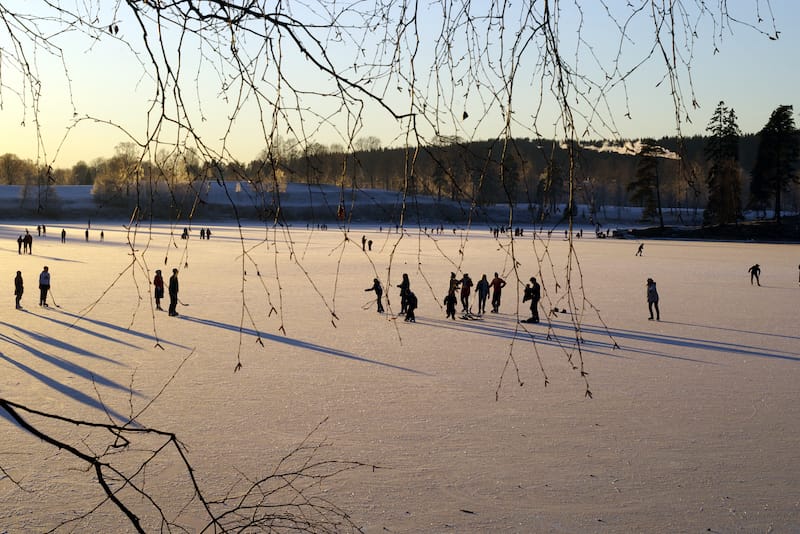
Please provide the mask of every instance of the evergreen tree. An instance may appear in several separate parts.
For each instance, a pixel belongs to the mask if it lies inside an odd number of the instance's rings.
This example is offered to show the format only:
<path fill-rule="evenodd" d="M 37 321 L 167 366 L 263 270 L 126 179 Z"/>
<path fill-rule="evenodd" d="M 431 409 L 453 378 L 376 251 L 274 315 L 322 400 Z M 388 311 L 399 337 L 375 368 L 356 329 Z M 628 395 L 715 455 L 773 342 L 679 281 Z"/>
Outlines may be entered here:
<path fill-rule="evenodd" d="M 705 156 L 710 165 L 707 177 L 708 195 L 708 203 L 704 215 L 704 223 L 709 224 L 718 224 L 735 223 L 742 218 L 741 197 L 741 168 L 739 164 L 739 141 L 741 133 L 737 124 L 734 110 L 726 107 L 723 101 L 720 101 L 706 129 L 710 134 L 705 145 Z"/>
<path fill-rule="evenodd" d="M 782 105 L 774 110 L 768 122 L 760 133 L 760 141 L 755 165 L 752 172 L 751 189 L 752 205 L 763 207 L 770 198 L 774 198 L 774 212 L 775 220 L 780 224 L 781 202 L 781 193 L 786 190 L 791 182 L 798 183 L 798 178 L 796 166 L 800 152 L 800 139 L 792 114 L 792 105 Z"/>
<path fill-rule="evenodd" d="M 644 139 L 637 154 L 637 163 L 635 179 L 628 184 L 627 189 L 632 202 L 643 207 L 642 220 L 651 220 L 657 216 L 660 227 L 664 226 L 660 200 L 660 193 L 659 174 L 658 170 L 660 149 L 652 139 Z"/>

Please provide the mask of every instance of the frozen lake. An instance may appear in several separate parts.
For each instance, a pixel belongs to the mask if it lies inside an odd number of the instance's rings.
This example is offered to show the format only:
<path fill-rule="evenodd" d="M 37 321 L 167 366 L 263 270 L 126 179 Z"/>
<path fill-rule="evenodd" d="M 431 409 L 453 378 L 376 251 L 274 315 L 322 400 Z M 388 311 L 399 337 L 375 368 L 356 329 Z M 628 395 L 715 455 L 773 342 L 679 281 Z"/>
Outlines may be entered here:
<path fill-rule="evenodd" d="M 201 488 L 216 500 L 240 485 L 243 477 L 265 476 L 314 430 L 309 442 L 325 444 L 316 457 L 365 463 L 324 480 L 307 490 L 340 506 L 364 532 L 793 532 L 800 528 L 800 336 L 797 331 L 800 245 L 646 240 L 642 257 L 635 257 L 638 241 L 588 238 L 573 240 L 575 256 L 559 231 L 549 239 L 494 237 L 484 228 L 426 235 L 411 229 L 404 236 L 369 226 L 340 230 L 193 225 L 190 240 L 179 239 L 182 228 L 160 225 L 128 231 L 122 224 L 92 224 L 89 241 L 78 223 L 48 224 L 46 237 L 37 237 L 35 225 L 0 223 L 0 256 L 9 299 L 0 310 L 0 398 L 86 422 L 123 423 L 135 413 L 137 424 L 175 433 L 184 445 Z M 75 519 L 104 501 L 92 471 L 19 427 L 3 412 L 0 451 L 0 532 L 40 532 L 72 519 L 63 531 L 133 531 L 119 511 L 107 502 L 87 518 Z M 443 304 L 450 272 L 469 273 L 474 281 L 498 271 L 507 282 L 500 311 L 477 320 L 446 320 Z M 168 518 L 194 532 L 207 524 L 173 455 L 140 475 Z M 399 311 L 398 283 L 405 272 L 420 302 L 414 325 L 374 311 L 374 294 L 365 291 L 377 276 L 388 290 L 390 313 Z M 168 277 L 173 267 L 180 269 L 180 318 L 154 310 L 150 281 L 156 268 Z M 103 438 L 86 428 L 33 418 L 65 442 L 96 453 Z M 539 325 L 518 323 L 529 315 L 520 297 L 530 275 L 541 279 L 544 291 Z M 644 280 L 654 278 L 660 294 L 661 321 L 648 321 Z M 45 264 L 52 275 L 51 308 L 37 307 L 37 277 Z M 126 495 L 150 532 L 161 528 L 151 506 L 131 494 Z M 25 279 L 24 310 L 14 310 L 12 288 L 17 269 Z M 33 255 L 18 255 L 15 239 L 27 227 L 34 235 Z M 762 267 L 761 286 L 751 285 L 747 269 L 756 262 Z M 139 454 L 130 450 L 113 461 L 136 463 Z M 200 227 L 212 229 L 211 240 L 198 239 Z M 362 250 L 361 235 L 373 241 L 372 251 Z M 572 293 L 565 292 L 569 264 Z M 570 313 L 547 314 L 554 306 Z"/>

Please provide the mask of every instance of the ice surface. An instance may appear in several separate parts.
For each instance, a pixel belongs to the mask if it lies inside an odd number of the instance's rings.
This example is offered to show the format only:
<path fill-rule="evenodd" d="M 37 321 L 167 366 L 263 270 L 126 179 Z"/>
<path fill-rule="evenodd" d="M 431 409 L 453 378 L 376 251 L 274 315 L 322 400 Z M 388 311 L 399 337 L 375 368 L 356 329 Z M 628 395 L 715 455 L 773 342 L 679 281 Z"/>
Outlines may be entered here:
<path fill-rule="evenodd" d="M 298 223 L 291 228 L 194 223 L 189 240 L 179 239 L 183 224 L 126 229 L 122 223 L 93 222 L 89 242 L 77 222 L 47 224 L 47 238 L 36 238 L 35 224 L 10 222 L 0 225 L 1 277 L 7 284 L 7 305 L 0 308 L 0 397 L 78 420 L 120 423 L 155 399 L 137 423 L 178 434 L 203 488 L 218 498 L 242 476 L 262 476 L 324 420 L 312 441 L 325 441 L 322 457 L 363 462 L 383 469 L 359 468 L 323 482 L 317 491 L 346 510 L 366 532 L 790 532 L 800 527 L 800 348 L 797 321 L 799 245 L 646 241 L 643 257 L 635 257 L 636 241 L 576 238 L 572 257 L 562 235 L 494 239 L 486 228 L 447 230 L 441 235 L 399 234 L 368 226 L 320 231 Z M 0 450 L 0 531 L 43 531 L 102 502 L 92 473 L 3 417 Z M 476 321 L 446 320 L 442 304 L 450 271 L 470 274 L 474 281 L 498 271 L 508 282 L 500 312 Z M 376 276 L 386 285 L 391 313 L 399 311 L 398 282 L 405 271 L 419 300 L 416 325 L 376 313 L 369 288 Z M 177 510 L 189 499 L 178 464 L 148 469 L 148 487 Z M 180 269 L 180 318 L 154 311 L 150 281 L 156 268 L 168 277 L 173 267 Z M 567 309 L 538 325 L 519 324 L 528 314 L 520 295 L 529 276 L 537 276 L 545 292 L 540 311 Z M 119 532 L 129 528 L 120 513 L 108 504 L 69 528 Z M 648 321 L 644 281 L 651 276 L 658 283 L 662 321 Z M 51 308 L 38 308 L 36 280 L 44 264 L 52 274 Z M 20 269 L 25 279 L 24 311 L 13 309 L 13 277 Z M 33 255 L 17 255 L 16 237 L 28 227 L 34 235 Z M 61 437 L 78 444 L 88 431 L 51 426 Z M 761 286 L 751 286 L 747 269 L 755 262 L 762 266 Z M 194 530 L 206 523 L 186 513 L 178 519 Z M 361 251 L 362 234 L 374 241 L 372 252 Z M 568 260 L 571 265 L 571 297 L 565 292 Z M 198 239 L 199 228 L 211 227 L 211 240 Z"/>

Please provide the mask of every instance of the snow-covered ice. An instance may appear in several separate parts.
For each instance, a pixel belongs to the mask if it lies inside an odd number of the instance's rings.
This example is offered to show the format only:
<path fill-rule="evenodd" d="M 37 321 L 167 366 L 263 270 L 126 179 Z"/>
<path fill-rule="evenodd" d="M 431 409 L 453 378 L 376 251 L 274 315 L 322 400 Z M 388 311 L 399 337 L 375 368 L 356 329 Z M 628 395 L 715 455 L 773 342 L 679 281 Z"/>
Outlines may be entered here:
<path fill-rule="evenodd" d="M 1 279 L 7 281 L 7 305 L 0 307 L 0 397 L 75 419 L 123 422 L 154 399 L 137 423 L 175 433 L 185 446 L 201 486 L 217 499 L 244 475 L 261 477 L 322 422 L 310 441 L 326 443 L 321 456 L 379 466 L 350 470 L 322 482 L 316 491 L 344 509 L 367 532 L 792 532 L 800 528 L 800 335 L 797 331 L 800 245 L 646 240 L 643 257 L 634 257 L 638 243 L 627 240 L 576 238 L 571 277 L 573 303 L 565 298 L 568 244 L 557 231 L 551 241 L 505 235 L 496 241 L 485 227 L 427 236 L 413 230 L 403 237 L 367 226 L 321 231 L 298 224 L 290 228 L 193 223 L 191 239 L 179 240 L 181 228 L 159 225 L 129 231 L 119 223 L 93 223 L 89 243 L 76 222 L 48 223 L 46 238 L 37 238 L 34 224 L 7 221 L 0 226 Z M 92 473 L 60 451 L 27 434 L 3 415 L 0 452 L 0 532 L 40 532 L 82 514 L 103 499 Z M 498 270 L 507 282 L 500 314 L 489 314 L 480 321 L 446 320 L 442 304 L 450 271 L 468 272 L 475 281 Z M 160 464 L 147 471 L 148 486 L 190 530 L 202 528 L 204 520 L 178 511 L 188 498 L 180 465 Z M 393 313 L 399 310 L 398 284 L 404 271 L 420 301 L 415 325 L 376 313 L 369 288 L 376 275 L 385 284 Z M 180 318 L 153 310 L 150 280 L 156 268 L 168 276 L 174 266 L 180 269 Z M 528 312 L 520 297 L 526 281 L 535 274 L 547 292 L 540 309 L 570 309 L 536 325 L 518 323 Z M 132 531 L 116 508 L 107 503 L 87 519 L 68 524 L 64 531 Z M 56 307 L 37 307 L 37 274 L 48 264 Z M 651 276 L 658 283 L 662 321 L 648 321 L 644 281 Z M 24 311 L 13 309 L 13 277 L 20 269 L 25 279 Z M 27 227 L 34 235 L 33 255 L 17 255 L 16 237 Z M 751 285 L 747 269 L 754 263 L 762 265 L 761 287 Z M 72 429 L 65 437 L 78 445 L 87 431 Z M 361 235 L 374 241 L 372 252 L 361 250 Z M 212 228 L 211 240 L 198 239 L 200 227 Z M 580 326 L 581 352 L 576 351 L 575 325 Z"/>

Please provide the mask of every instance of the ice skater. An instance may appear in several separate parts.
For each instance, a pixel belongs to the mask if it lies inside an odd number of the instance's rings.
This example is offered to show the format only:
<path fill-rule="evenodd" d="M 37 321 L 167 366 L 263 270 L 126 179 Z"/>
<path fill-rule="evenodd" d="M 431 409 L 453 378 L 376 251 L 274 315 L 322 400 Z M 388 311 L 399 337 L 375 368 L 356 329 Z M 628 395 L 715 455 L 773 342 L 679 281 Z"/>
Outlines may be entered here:
<path fill-rule="evenodd" d="M 377 299 L 377 313 L 384 313 L 384 308 L 382 304 L 382 299 L 383 289 L 381 284 L 378 278 L 374 278 L 372 287 L 366 289 L 363 291 L 374 291 L 376 295 Z"/>
<path fill-rule="evenodd" d="M 538 310 L 538 306 L 541 296 L 541 288 L 535 277 L 531 277 L 530 280 L 531 284 L 526 286 L 523 298 L 523 302 L 530 300 L 531 302 L 530 306 L 531 316 L 526 322 L 535 323 L 539 323 L 540 321 Z"/>
<path fill-rule="evenodd" d="M 460 282 L 461 291 L 460 298 L 462 306 L 462 311 L 465 315 L 470 312 L 470 307 L 469 302 L 471 291 L 472 286 L 474 285 L 468 273 L 465 273 Z"/>
<path fill-rule="evenodd" d="M 643 254 L 644 243 L 641 244 L 639 244 L 637 251 L 635 254 L 635 256 L 642 256 Z"/>
<path fill-rule="evenodd" d="M 40 273 L 39 280 L 40 298 L 39 305 L 44 307 L 48 307 L 47 300 L 47 295 L 50 289 L 51 285 L 51 278 L 48 266 L 44 266 L 42 272 Z"/>
<path fill-rule="evenodd" d="M 492 289 L 492 302 L 491 300 L 492 307 L 492 313 L 498 313 L 501 300 L 502 288 L 506 286 L 506 281 L 499 277 L 499 273 L 495 272 L 494 277 L 490 285 Z"/>
<path fill-rule="evenodd" d="M 160 303 L 164 296 L 164 282 L 161 270 L 156 270 L 153 282 L 154 288 L 154 296 L 157 310 L 163 311 L 163 309 L 160 304 Z"/>
<path fill-rule="evenodd" d="M 410 290 L 408 290 L 406 298 L 406 309 L 405 322 L 415 322 L 415 310 L 417 307 L 418 303 L 416 295 Z"/>
<path fill-rule="evenodd" d="M 14 293 L 15 297 L 15 305 L 16 309 L 22 309 L 21 303 L 21 299 L 24 292 L 24 285 L 22 276 L 21 271 L 17 271 L 16 276 L 14 280 L 14 285 L 15 289 Z"/>
<path fill-rule="evenodd" d="M 26 228 L 25 235 L 23 239 L 23 253 L 32 254 L 32 244 L 33 240 L 32 236 Z"/>
<path fill-rule="evenodd" d="M 407 312 L 408 296 L 410 292 L 410 283 L 408 275 L 405 273 L 403 273 L 401 283 L 396 286 L 400 289 L 401 307 L 400 314 L 404 314 Z"/>
<path fill-rule="evenodd" d="M 456 278 L 456 274 L 453 272 L 451 272 L 450 275 L 448 292 L 454 292 L 458 290 L 461 282 Z"/>
<path fill-rule="evenodd" d="M 754 280 L 759 287 L 760 285 L 760 276 L 761 270 L 759 264 L 755 264 L 749 268 L 748 271 L 750 273 L 751 285 L 753 285 Z"/>
<path fill-rule="evenodd" d="M 178 268 L 173 268 L 171 278 L 170 276 L 168 287 L 169 301 L 170 299 L 169 307 L 168 311 L 170 316 L 177 316 L 179 315 L 176 309 L 177 308 L 179 287 L 178 274 Z"/>
<path fill-rule="evenodd" d="M 478 299 L 478 314 L 485 314 L 485 308 L 486 302 L 488 298 L 490 288 L 488 279 L 486 274 L 483 274 L 480 280 L 476 285 L 476 292 Z"/>
<path fill-rule="evenodd" d="M 653 312 L 655 309 L 655 319 L 660 321 L 659 300 L 659 296 L 657 291 L 656 284 L 652 278 L 647 278 L 647 300 L 649 312 L 649 320 L 654 320 Z"/>
<path fill-rule="evenodd" d="M 446 308 L 446 318 L 451 318 L 455 321 L 456 306 L 457 302 L 457 298 L 455 295 L 455 291 L 449 291 L 447 295 L 444 300 L 444 304 Z"/>

